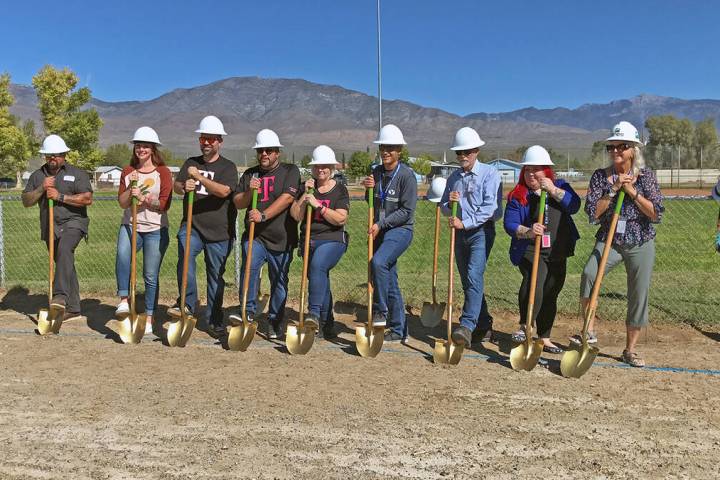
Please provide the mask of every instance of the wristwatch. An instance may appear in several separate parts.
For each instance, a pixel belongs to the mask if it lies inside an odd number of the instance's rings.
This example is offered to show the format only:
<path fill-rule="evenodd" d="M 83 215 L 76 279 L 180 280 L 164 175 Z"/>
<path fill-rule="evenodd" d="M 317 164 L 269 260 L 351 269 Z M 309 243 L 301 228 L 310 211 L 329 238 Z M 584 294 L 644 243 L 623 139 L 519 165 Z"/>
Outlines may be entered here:
<path fill-rule="evenodd" d="M 265 212 L 261 212 L 261 222 L 265 222 L 267 219 L 265 214 L 263 213 Z"/>
<path fill-rule="evenodd" d="M 609 198 L 614 198 L 617 194 L 619 192 L 615 191 L 611 186 L 609 194 L 608 195 Z"/>

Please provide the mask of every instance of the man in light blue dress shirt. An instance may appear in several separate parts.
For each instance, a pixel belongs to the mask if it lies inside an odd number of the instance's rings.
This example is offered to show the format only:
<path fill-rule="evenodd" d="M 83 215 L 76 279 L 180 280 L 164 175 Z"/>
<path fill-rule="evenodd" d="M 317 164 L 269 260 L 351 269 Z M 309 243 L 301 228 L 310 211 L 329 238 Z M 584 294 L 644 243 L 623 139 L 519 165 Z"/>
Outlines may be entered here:
<path fill-rule="evenodd" d="M 489 315 L 484 295 L 484 274 L 487 261 L 495 239 L 495 220 L 499 219 L 502 213 L 502 188 L 500 176 L 496 168 L 483 164 L 477 160 L 480 146 L 484 145 L 477 132 L 469 127 L 463 127 L 457 132 L 451 149 L 456 152 L 458 162 L 462 168 L 454 171 L 448 179 L 441 203 L 442 212 L 446 215 L 451 215 L 450 201 L 458 201 L 457 217 L 450 217 L 449 221 L 450 227 L 456 228 L 455 247 L 455 256 L 463 287 L 465 299 L 459 325 L 452 333 L 453 342 L 467 346 L 471 345 L 474 330 L 480 338 L 491 332 L 493 318 Z"/>

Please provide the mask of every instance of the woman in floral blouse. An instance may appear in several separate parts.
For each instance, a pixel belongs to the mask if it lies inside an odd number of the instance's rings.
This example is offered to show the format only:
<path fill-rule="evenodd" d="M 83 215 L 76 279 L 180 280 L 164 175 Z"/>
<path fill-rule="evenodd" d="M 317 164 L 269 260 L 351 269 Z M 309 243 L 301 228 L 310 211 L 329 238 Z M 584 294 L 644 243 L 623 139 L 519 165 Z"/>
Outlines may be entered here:
<path fill-rule="evenodd" d="M 623 261 L 627 272 L 627 306 L 626 327 L 627 331 L 626 346 L 622 354 L 623 361 L 634 367 L 644 367 L 644 362 L 635 349 L 642 328 L 648 324 L 648 296 L 655 255 L 655 229 L 652 225 L 660 222 L 664 209 L 662 196 L 656 176 L 652 171 L 645 167 L 641 149 L 642 145 L 637 129 L 631 124 L 623 121 L 616 125 L 606 143 L 606 149 L 612 162 L 611 166 L 596 170 L 591 177 L 586 199 L 585 210 L 591 223 L 601 225 L 596 234 L 596 243 L 584 269 L 581 280 L 581 298 L 582 312 L 586 311 L 618 196 L 621 190 L 626 192 L 606 268 L 606 273 Z M 593 317 L 589 327 L 589 343 L 597 343 Z M 573 341 L 579 341 L 579 336 L 574 336 Z"/>

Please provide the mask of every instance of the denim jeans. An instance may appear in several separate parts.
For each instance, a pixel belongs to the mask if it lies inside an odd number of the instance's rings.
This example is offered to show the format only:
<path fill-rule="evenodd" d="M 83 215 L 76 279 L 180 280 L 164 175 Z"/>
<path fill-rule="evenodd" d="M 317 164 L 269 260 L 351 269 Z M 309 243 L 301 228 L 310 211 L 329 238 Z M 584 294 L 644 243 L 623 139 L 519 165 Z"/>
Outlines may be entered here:
<path fill-rule="evenodd" d="M 137 240 L 136 251 L 143 250 L 143 276 L 145 288 L 145 313 L 152 316 L 156 308 L 159 295 L 159 271 L 165 253 L 169 245 L 168 227 L 164 227 L 150 232 L 137 232 Z M 116 276 L 118 297 L 128 296 L 129 292 L 131 253 L 131 225 L 121 225 L 118 233 L 116 261 Z"/>
<path fill-rule="evenodd" d="M 332 328 L 334 324 L 334 317 L 332 312 L 333 304 L 329 275 L 330 270 L 335 267 L 347 250 L 347 244 L 337 241 L 326 240 L 328 241 L 311 241 L 308 272 L 309 285 L 308 306 L 308 313 L 319 317 L 321 326 L 325 328 Z"/>
<path fill-rule="evenodd" d="M 399 227 L 382 232 L 375 240 L 373 257 L 371 262 L 374 293 L 373 311 L 387 316 L 388 325 L 392 332 L 405 337 L 409 334 L 405 314 L 405 307 L 403 298 L 399 287 L 397 271 L 397 260 L 409 246 L 413 237 L 413 231 L 408 229 Z"/>
<path fill-rule="evenodd" d="M 490 221 L 478 228 L 469 231 L 461 230 L 456 231 L 455 246 L 455 257 L 465 296 L 463 308 L 459 323 L 472 331 L 492 328 L 492 317 L 488 314 L 487 304 L 484 294 L 484 276 L 487 260 L 490 254 L 495 238 L 495 229 L 494 222 Z"/>
<path fill-rule="evenodd" d="M 185 305 L 193 312 L 198 299 L 198 295 L 196 279 L 196 257 L 203 250 L 206 267 L 208 323 L 214 326 L 223 326 L 223 315 L 222 308 L 225 283 L 223 276 L 225 271 L 226 260 L 232 248 L 232 240 L 213 242 L 204 241 L 196 230 L 192 228 L 189 249 L 189 262 Z M 186 223 L 182 223 L 177 235 L 178 243 L 178 253 L 177 276 L 179 293 L 181 296 L 183 262 L 185 250 Z"/>
<path fill-rule="evenodd" d="M 260 270 L 263 264 L 267 262 L 270 285 L 270 303 L 268 311 L 268 321 L 277 327 L 281 324 L 284 318 L 288 289 L 288 274 L 292 258 L 293 250 L 281 251 L 268 250 L 259 240 L 253 240 L 253 247 L 246 309 L 248 313 L 255 315 L 258 291 Z M 243 243 L 243 251 L 240 284 L 240 297 L 242 300 L 242 290 L 244 283 L 245 268 L 247 255 L 248 242 L 246 239 Z"/>

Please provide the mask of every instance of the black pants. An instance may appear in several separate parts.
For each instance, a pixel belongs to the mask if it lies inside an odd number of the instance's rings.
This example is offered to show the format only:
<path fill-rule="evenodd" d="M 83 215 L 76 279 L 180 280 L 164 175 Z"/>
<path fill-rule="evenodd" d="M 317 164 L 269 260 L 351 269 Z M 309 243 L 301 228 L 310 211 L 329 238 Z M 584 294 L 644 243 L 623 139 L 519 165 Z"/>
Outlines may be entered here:
<path fill-rule="evenodd" d="M 80 307 L 79 284 L 75 267 L 75 250 L 81 239 L 85 237 L 85 233 L 78 229 L 74 228 L 65 228 L 56 235 L 54 244 L 55 252 L 55 268 L 53 286 L 53 297 L 58 296 L 65 298 L 66 310 L 73 313 L 80 313 Z"/>
<path fill-rule="evenodd" d="M 537 281 L 533 311 L 533 316 L 537 329 L 538 338 L 549 338 L 557 311 L 557 298 L 564 284 L 566 276 L 566 259 L 555 261 L 549 261 L 541 256 L 538 267 Z M 520 324 L 525 325 L 526 320 L 533 261 L 524 256 L 519 266 L 523 278 L 518 295 L 520 314 Z"/>

